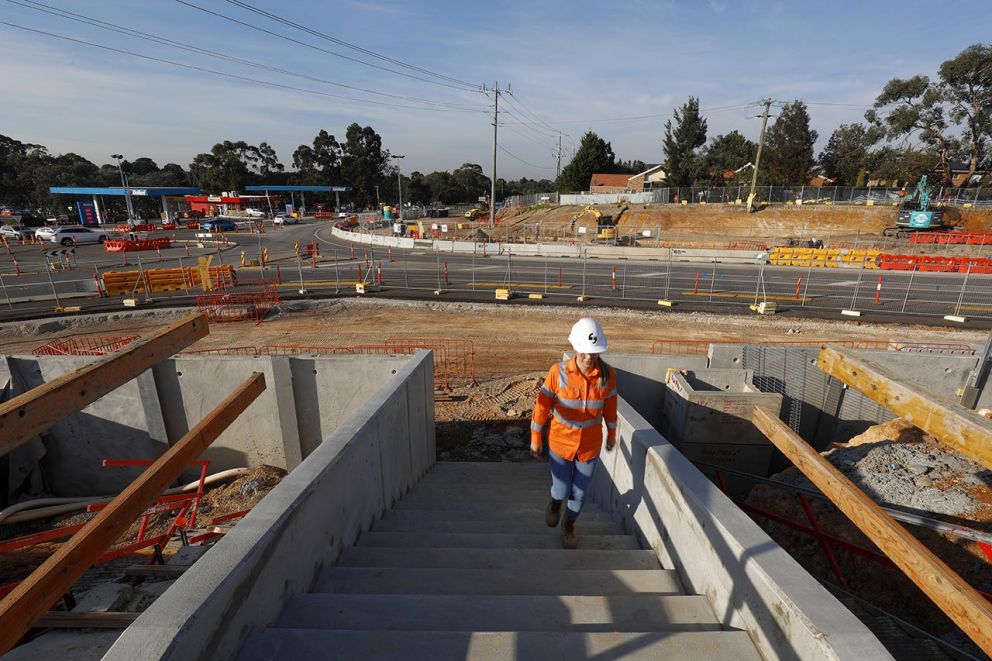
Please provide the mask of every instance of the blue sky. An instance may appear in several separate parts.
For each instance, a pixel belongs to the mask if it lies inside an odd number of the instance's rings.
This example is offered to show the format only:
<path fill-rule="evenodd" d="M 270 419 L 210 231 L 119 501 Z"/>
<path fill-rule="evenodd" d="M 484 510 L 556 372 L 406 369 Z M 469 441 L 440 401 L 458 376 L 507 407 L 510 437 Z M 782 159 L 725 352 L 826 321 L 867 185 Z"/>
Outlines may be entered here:
<path fill-rule="evenodd" d="M 554 178 L 557 131 L 564 132 L 565 161 L 584 131 L 591 129 L 610 142 L 619 158 L 661 162 L 663 122 L 690 94 L 701 98 L 711 136 L 737 129 L 756 140 L 759 129 L 758 108 L 742 106 L 764 97 L 807 100 L 821 146 L 837 125 L 858 120 L 888 79 L 923 73 L 933 76 L 939 64 L 973 43 L 992 41 L 992 5 L 986 0 L 961 0 L 943 10 L 934 2 L 838 2 L 830 3 L 730 1 L 520 2 L 301 0 L 294 1 L 244 0 L 246 4 L 431 73 L 419 73 L 278 23 L 225 0 L 183 0 L 284 36 L 267 35 L 172 0 L 36 0 L 42 4 L 295 74 L 258 69 L 56 17 L 7 0 L 0 0 L 0 21 L 229 74 L 277 83 L 281 88 L 174 66 L 0 25 L 0 75 L 6 94 L 0 105 L 0 133 L 48 146 L 53 153 L 73 151 L 102 164 L 115 152 L 187 165 L 193 156 L 223 139 L 270 143 L 287 166 L 297 145 L 310 142 L 321 128 L 341 138 L 351 121 L 375 127 L 392 153 L 405 154 L 403 172 L 454 168 L 469 161 L 491 168 L 490 99 L 460 83 L 512 85 L 514 96 L 501 101 L 501 115 L 499 177 Z M 426 79 L 418 80 L 328 54 L 306 44 Z"/>

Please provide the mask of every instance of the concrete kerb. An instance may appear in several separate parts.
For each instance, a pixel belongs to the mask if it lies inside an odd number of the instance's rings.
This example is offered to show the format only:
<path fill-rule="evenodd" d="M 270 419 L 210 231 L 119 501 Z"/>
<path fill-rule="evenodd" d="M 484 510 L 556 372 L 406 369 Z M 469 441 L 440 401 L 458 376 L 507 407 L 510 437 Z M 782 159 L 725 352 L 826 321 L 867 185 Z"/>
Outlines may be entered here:
<path fill-rule="evenodd" d="M 655 552 L 664 567 L 676 567 L 688 592 L 706 595 L 722 624 L 746 630 L 764 658 L 805 659 L 892 659 L 876 637 L 649 424 L 622 398 L 619 404 L 619 442 L 594 479 L 592 497 L 622 519 L 627 529 L 635 532 L 644 544 Z"/>
<path fill-rule="evenodd" d="M 417 441 L 432 448 L 434 432 L 426 427 L 432 420 L 400 419 L 402 413 L 416 410 L 408 405 L 409 394 L 429 384 L 423 373 L 432 371 L 430 352 L 418 352 L 334 433 L 276 487 L 249 514 L 151 606 L 122 635 L 104 657 L 107 661 L 141 659 L 232 659 L 252 628 L 270 626 L 276 621 L 288 597 L 307 590 L 324 567 L 334 563 L 342 547 L 353 543 L 388 506 L 383 495 L 401 493 L 423 475 L 410 459 L 406 430 L 420 425 L 426 431 Z M 395 431 L 382 424 L 383 415 L 390 416 L 401 428 Z M 386 484 L 382 478 L 388 473 L 396 484 Z M 399 463 L 393 465 L 389 457 L 396 457 Z"/>

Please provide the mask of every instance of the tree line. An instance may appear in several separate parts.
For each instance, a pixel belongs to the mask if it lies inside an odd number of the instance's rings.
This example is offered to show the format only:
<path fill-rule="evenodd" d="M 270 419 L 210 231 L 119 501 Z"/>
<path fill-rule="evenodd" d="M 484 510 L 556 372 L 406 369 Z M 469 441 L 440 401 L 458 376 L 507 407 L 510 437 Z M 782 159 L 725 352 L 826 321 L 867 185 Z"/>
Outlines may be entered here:
<path fill-rule="evenodd" d="M 243 190 L 245 186 L 255 184 L 348 186 L 353 192 L 341 195 L 341 201 L 355 208 L 373 207 L 380 203 L 398 202 L 400 179 L 404 201 L 422 205 L 472 203 L 490 194 L 490 179 L 479 164 L 466 163 L 452 171 L 414 172 L 403 176 L 380 136 L 372 127 L 352 123 L 346 130 L 342 140 L 322 128 L 309 144 L 301 144 L 291 154 L 291 169 L 281 162 L 274 148 L 266 142 L 253 145 L 242 140 L 217 142 L 209 151 L 196 154 L 187 167 L 172 162 L 160 167 L 151 157 L 141 157 L 116 163 L 98 165 L 75 153 L 53 154 L 43 145 L 22 142 L 0 134 L 0 203 L 14 209 L 65 210 L 64 203 L 48 193 L 51 186 L 120 187 L 122 170 L 130 187 L 197 187 L 212 193 Z M 497 179 L 497 200 L 512 195 L 542 192 L 554 188 L 553 181 L 522 179 L 514 181 Z M 155 214 L 158 204 L 156 200 L 133 198 L 140 210 Z M 307 196 L 314 201 L 332 201 L 334 195 Z"/>
<path fill-rule="evenodd" d="M 923 74 L 889 80 L 865 115 L 865 121 L 841 125 L 833 131 L 819 155 L 814 154 L 818 133 L 810 127 L 809 109 L 802 99 L 778 105 L 766 133 L 758 178 L 759 185 L 804 185 L 817 174 L 840 186 L 864 186 L 868 180 L 914 182 L 927 173 L 939 186 L 952 186 L 952 163 L 964 163 L 968 182 L 975 173 L 992 171 L 992 157 L 987 147 L 992 139 L 992 45 L 975 44 L 940 65 L 935 80 Z M 701 116 L 699 98 L 691 97 L 665 122 L 662 141 L 667 186 L 719 185 L 750 181 L 752 172 L 748 166 L 756 161 L 757 144 L 736 130 L 716 136 L 707 143 L 707 120 Z M 617 166 L 611 145 L 590 131 L 583 136 L 578 151 L 556 181 L 559 191 L 586 191 L 592 173 L 627 171 Z"/>

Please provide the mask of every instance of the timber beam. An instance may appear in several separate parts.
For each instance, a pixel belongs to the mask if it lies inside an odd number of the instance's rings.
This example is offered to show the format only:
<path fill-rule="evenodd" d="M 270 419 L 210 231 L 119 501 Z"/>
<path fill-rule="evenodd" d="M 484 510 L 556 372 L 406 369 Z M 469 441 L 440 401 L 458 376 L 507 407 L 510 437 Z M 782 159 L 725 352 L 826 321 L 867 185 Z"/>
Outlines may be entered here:
<path fill-rule="evenodd" d="M 820 349 L 817 364 L 821 370 L 864 394 L 958 452 L 988 468 L 992 468 L 992 421 L 952 401 L 921 390 L 919 384 L 896 374 L 887 368 L 845 350 L 829 347 Z"/>
<path fill-rule="evenodd" d="M 777 414 L 756 406 L 752 415 L 753 424 L 808 478 L 888 557 L 951 619 L 986 653 L 992 655 L 992 605 L 915 537 L 893 519 L 835 467 L 779 419 Z"/>
<path fill-rule="evenodd" d="M 21 637 L 128 528 L 163 491 L 266 389 L 264 374 L 256 372 L 160 457 L 69 540 L 0 601 L 0 656 L 12 648 Z"/>
<path fill-rule="evenodd" d="M 148 369 L 194 343 L 209 333 L 207 318 L 201 314 L 194 314 L 161 328 L 152 334 L 86 366 L 67 373 L 49 382 L 34 388 L 0 405 L 0 457 L 45 431 L 70 414 L 77 412 L 141 374 Z"/>

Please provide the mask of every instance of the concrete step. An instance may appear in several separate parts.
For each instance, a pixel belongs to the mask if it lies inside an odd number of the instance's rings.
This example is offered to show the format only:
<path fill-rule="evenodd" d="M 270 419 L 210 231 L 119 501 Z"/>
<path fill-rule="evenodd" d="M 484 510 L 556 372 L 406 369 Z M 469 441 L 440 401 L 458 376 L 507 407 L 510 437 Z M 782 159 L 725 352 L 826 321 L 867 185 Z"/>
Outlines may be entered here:
<path fill-rule="evenodd" d="M 376 631 L 356 631 L 272 628 L 255 630 L 249 636 L 237 657 L 237 661 L 271 661 L 327 658 L 329 651 L 341 659 L 432 661 L 451 659 L 470 661 L 516 661 L 520 659 L 617 659 L 621 657 L 626 661 L 655 661 L 659 659 L 733 659 L 737 661 L 759 661 L 760 657 L 744 631 L 698 632 L 544 632 Z"/>
<path fill-rule="evenodd" d="M 422 532 L 467 533 L 530 534 L 541 534 L 551 530 L 541 517 L 540 521 L 533 518 L 507 520 L 497 524 L 489 520 L 464 520 L 460 521 L 429 519 L 417 521 L 398 517 L 388 517 L 376 522 L 371 529 L 375 532 Z M 617 523 L 579 519 L 579 531 L 584 534 L 625 534 Z"/>
<path fill-rule="evenodd" d="M 416 487 L 402 498 L 401 502 L 414 503 L 446 504 L 451 503 L 481 503 L 486 505 L 511 507 L 518 506 L 529 506 L 542 507 L 546 506 L 550 499 L 550 485 L 545 489 L 526 490 L 500 489 L 493 490 L 480 488 L 452 489 L 426 489 L 422 490 Z"/>
<path fill-rule="evenodd" d="M 548 470 L 546 463 L 537 461 L 519 462 L 474 462 L 438 461 L 431 471 L 431 474 L 445 472 L 460 474 L 512 473 L 525 473 L 529 471 Z"/>
<path fill-rule="evenodd" d="M 489 508 L 482 510 L 460 509 L 456 510 L 403 508 L 393 508 L 383 514 L 382 521 L 393 520 L 416 521 L 480 521 L 489 522 L 495 525 L 537 521 L 543 524 L 545 508 L 536 509 L 532 508 L 519 509 Z M 579 518 L 579 525 L 593 522 L 608 523 L 613 521 L 609 515 L 593 505 L 586 505 Z"/>
<path fill-rule="evenodd" d="M 538 534 L 448 533 L 427 532 L 423 533 L 381 532 L 370 531 L 361 535 L 355 545 L 363 547 L 412 548 L 440 548 L 551 549 L 562 547 L 562 534 L 560 529 L 546 529 L 546 532 Z M 633 536 L 623 535 L 600 535 L 583 533 L 580 524 L 578 525 L 579 549 L 620 550 L 634 550 L 640 548 Z"/>
<path fill-rule="evenodd" d="M 512 494 L 521 494 L 541 496 L 549 498 L 551 490 L 551 479 L 530 484 L 508 483 L 481 483 L 477 481 L 467 481 L 463 483 L 455 483 L 444 481 L 418 483 L 411 489 L 410 494 L 454 495 L 463 494 L 470 494 L 484 497 L 490 495 L 494 496 Z"/>
<path fill-rule="evenodd" d="M 296 594 L 287 601 L 276 626 L 287 628 L 344 629 L 359 630 L 476 631 L 577 631 L 594 629 L 616 631 L 720 631 L 721 627 L 704 596 L 659 596 L 634 594 L 617 596 L 400 595 L 318 594 Z"/>
<path fill-rule="evenodd" d="M 484 569 L 510 569 L 524 571 L 552 567 L 559 570 L 588 569 L 620 570 L 625 569 L 662 569 L 653 552 L 648 550 L 540 549 L 498 549 L 345 547 L 337 560 L 337 566 L 354 567 Z"/>
<path fill-rule="evenodd" d="M 454 569 L 331 567 L 324 570 L 309 592 L 314 593 L 392 594 L 560 595 L 625 595 L 635 593 L 668 594 L 676 595 L 685 593 L 676 572 L 672 570 L 561 570 L 550 568 L 520 568 L 496 570 Z"/>
<path fill-rule="evenodd" d="M 393 509 L 456 510 L 463 510 L 513 512 L 539 511 L 542 515 L 551 497 L 549 492 L 538 498 L 524 499 L 492 497 L 488 498 L 444 498 L 432 497 L 420 498 L 413 491 L 393 505 Z M 596 505 L 587 502 L 583 515 L 588 511 L 599 509 Z"/>

